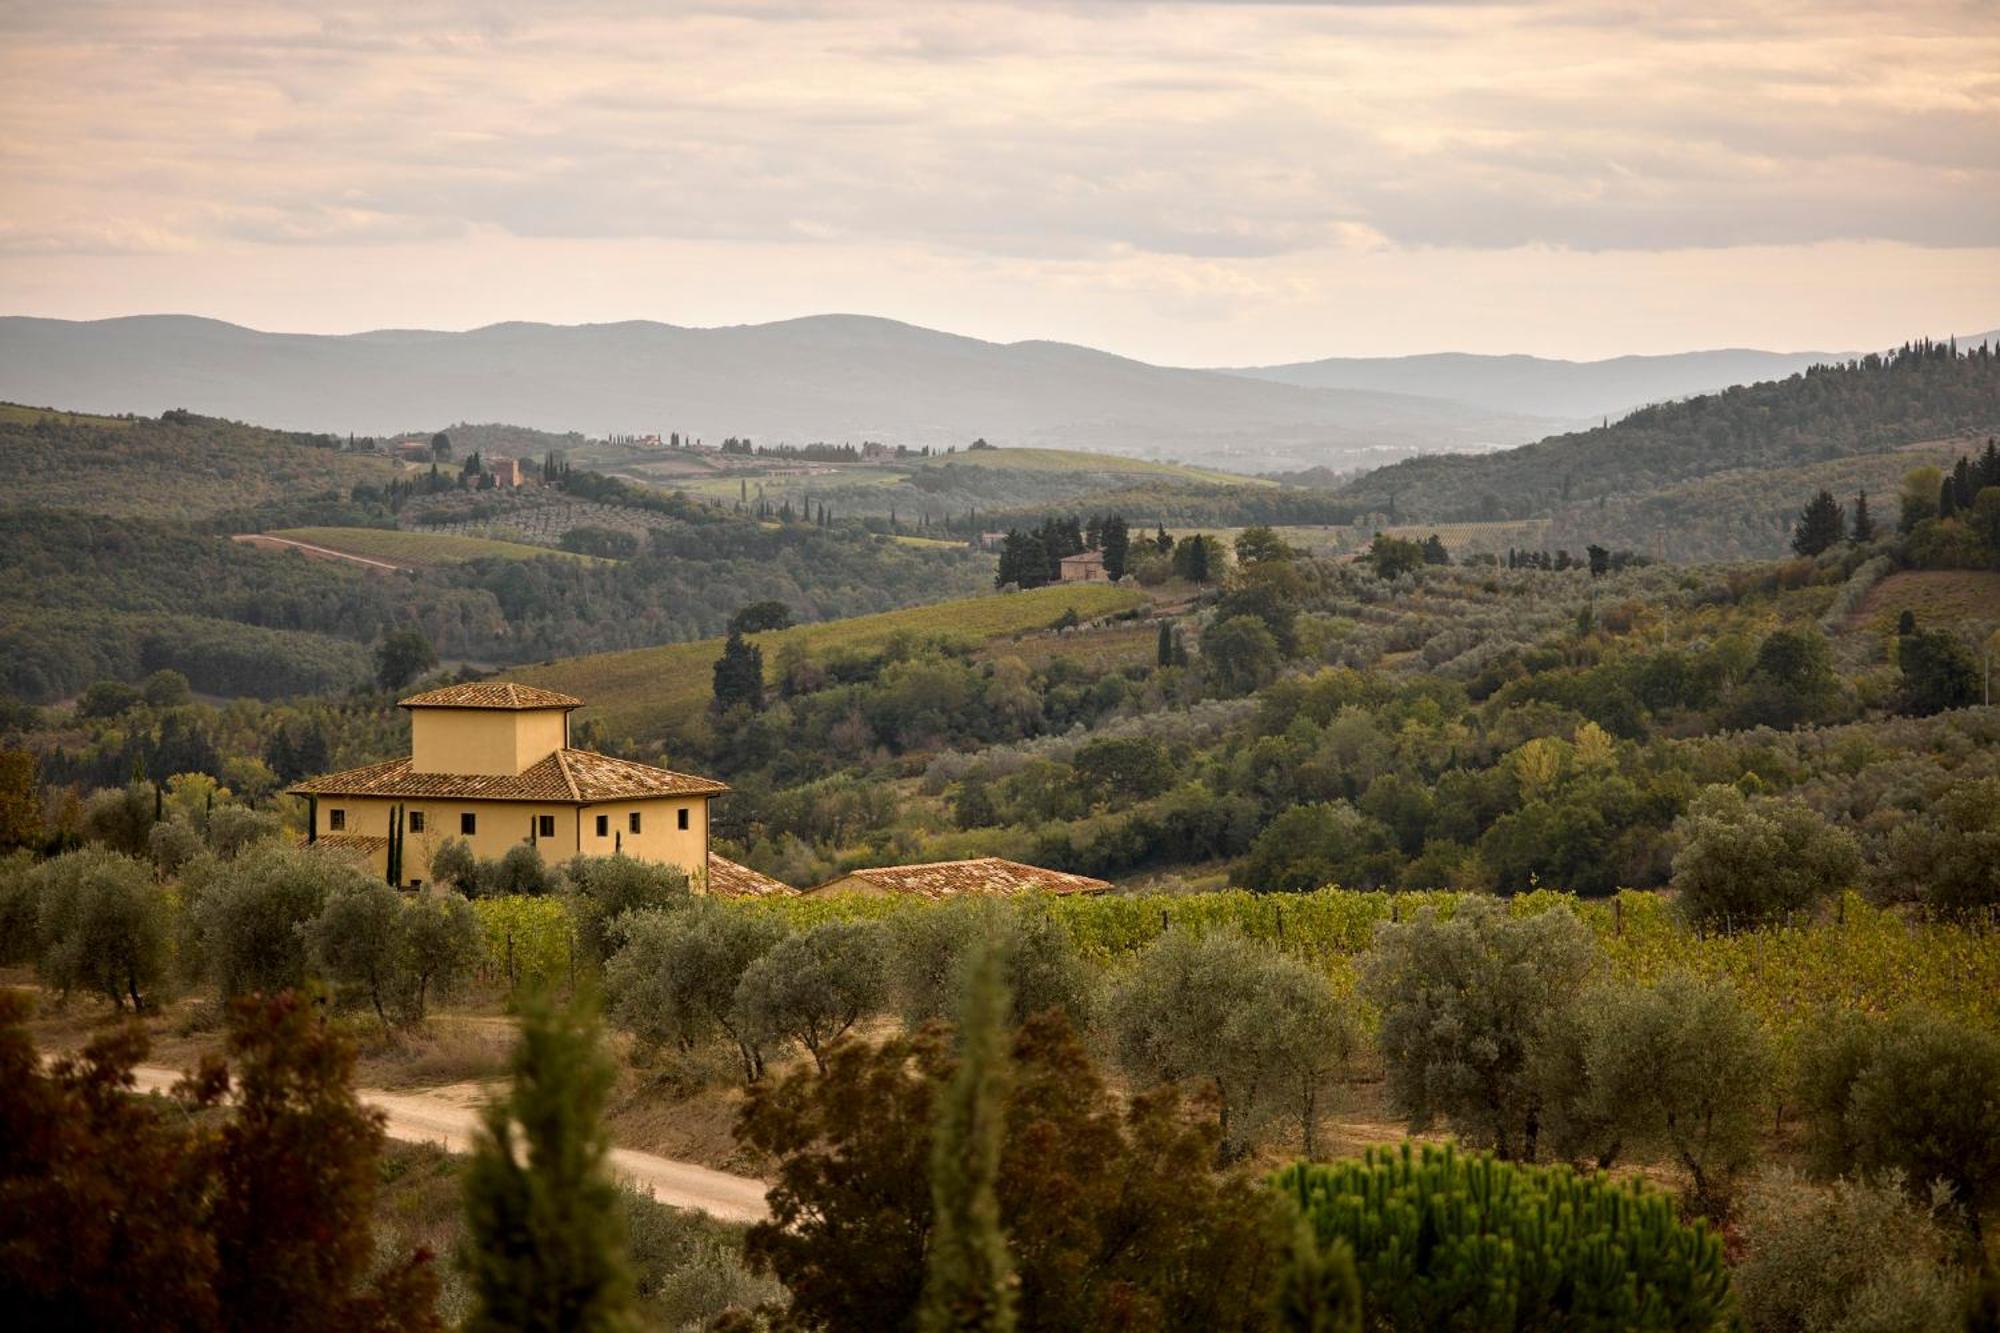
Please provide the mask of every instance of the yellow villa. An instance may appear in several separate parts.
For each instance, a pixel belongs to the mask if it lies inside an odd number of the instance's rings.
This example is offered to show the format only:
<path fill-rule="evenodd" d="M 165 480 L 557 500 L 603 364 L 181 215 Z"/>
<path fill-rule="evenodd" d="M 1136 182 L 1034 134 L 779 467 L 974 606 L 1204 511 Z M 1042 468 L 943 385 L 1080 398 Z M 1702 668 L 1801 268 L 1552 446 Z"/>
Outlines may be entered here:
<path fill-rule="evenodd" d="M 411 716 L 411 754 L 403 759 L 313 778 L 289 789 L 309 800 L 308 842 L 364 857 L 378 873 L 387 876 L 392 822 L 402 811 L 401 886 L 421 888 L 436 850 L 448 839 L 462 838 L 480 858 L 498 858 L 519 843 L 533 843 L 551 864 L 575 856 L 623 855 L 684 869 L 696 891 L 714 890 L 732 896 L 792 890 L 710 853 L 709 802 L 730 789 L 720 782 L 570 747 L 569 716 L 583 701 L 561 693 L 513 683 L 481 682 L 435 689 L 399 701 Z"/>

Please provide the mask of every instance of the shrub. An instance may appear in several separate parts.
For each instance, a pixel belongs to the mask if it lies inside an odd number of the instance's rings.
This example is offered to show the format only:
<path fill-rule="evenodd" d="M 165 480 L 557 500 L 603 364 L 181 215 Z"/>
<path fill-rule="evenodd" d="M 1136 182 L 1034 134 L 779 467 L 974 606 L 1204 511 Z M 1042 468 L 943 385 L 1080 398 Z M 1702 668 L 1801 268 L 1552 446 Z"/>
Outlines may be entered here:
<path fill-rule="evenodd" d="M 1677 974 L 1645 987 L 1615 986 L 1595 992 L 1579 1006 L 1580 1021 L 1588 1032 L 1586 1052 L 1594 1114 L 1627 1144 L 1664 1152 L 1688 1175 L 1696 1207 L 1714 1217 L 1724 1212 L 1728 1176 L 1745 1165 L 1755 1150 L 1763 1091 L 1769 1080 L 1770 1058 L 1759 1025 L 1728 984 Z"/>
<path fill-rule="evenodd" d="M 169 962 L 169 903 L 145 863 L 102 849 L 85 849 L 58 856 L 31 871 L 37 914 L 38 972 L 46 983 L 66 993 L 81 989 L 100 994 L 121 1008 L 128 997 L 134 1009 L 142 1008 L 145 996 L 167 977 Z"/>
<path fill-rule="evenodd" d="M 1212 1080 L 1219 1098 L 1219 1122 L 1226 1154 L 1242 1155 L 1260 1124 L 1281 1110 L 1298 1118 L 1303 1152 L 1314 1151 L 1318 1101 L 1323 1085 L 1346 1059 L 1353 1042 L 1352 1025 L 1323 974 L 1295 960 L 1279 956 L 1231 931 L 1198 936 L 1176 931 L 1149 946 L 1109 1004 L 1119 1061 L 1139 1085 L 1195 1079 Z"/>
<path fill-rule="evenodd" d="M 1711 786 L 1698 793 L 1675 828 L 1683 844 L 1673 859 L 1672 881 L 1685 914 L 1695 923 L 1711 927 L 1744 928 L 1804 910 L 1855 881 L 1861 870 L 1860 848 L 1851 833 L 1831 825 L 1801 802 L 1790 800 L 1751 801 L 1733 786 Z"/>
<path fill-rule="evenodd" d="M 1009 1042 L 1004 1131 L 995 1191 L 1017 1287 L 1018 1326 L 1024 1329 L 1148 1328 L 1170 1333 L 1265 1327 L 1286 1232 L 1275 1197 L 1251 1178 L 1214 1169 L 1220 1127 L 1167 1090 L 1141 1094 L 1124 1108 L 1105 1085 L 1060 1014 L 1029 1019 Z M 825 1075 L 805 1070 L 753 1087 L 736 1132 L 745 1145 L 780 1159 L 770 1196 L 773 1218 L 752 1228 L 745 1244 L 752 1267 L 776 1273 L 791 1295 L 790 1317 L 805 1327 L 890 1329 L 914 1327 L 934 1220 L 929 1168 L 938 1106 L 955 1069 L 947 1033 L 935 1026 L 876 1045 L 844 1043 L 830 1055 Z"/>
<path fill-rule="evenodd" d="M 1369 1329 L 1417 1333 L 1443 1328 L 1604 1330 L 1712 1330 L 1727 1326 L 1731 1293 L 1720 1240 L 1701 1223 L 1682 1225 L 1670 1199 L 1635 1182 L 1620 1185 L 1601 1175 L 1578 1175 L 1566 1167 L 1536 1168 L 1427 1145 L 1418 1153 L 1407 1143 L 1394 1150 L 1372 1150 L 1360 1160 L 1289 1166 L 1277 1176 L 1278 1189 L 1297 1207 L 1322 1254 L 1344 1245 L 1353 1252 Z"/>
<path fill-rule="evenodd" d="M 1017 1026 L 1032 1015 L 1054 1009 L 1065 1013 L 1074 1028 L 1087 1028 L 1093 1010 L 1092 977 L 1079 958 L 1066 929 L 1043 905 L 1031 902 L 1008 903 L 977 899 L 956 899 L 894 918 L 890 967 L 892 987 L 905 1020 L 912 1027 L 953 1014 L 964 989 L 968 964 L 980 945 L 996 948 L 1001 960 L 1003 982 L 1010 996 L 1010 1024 Z"/>
<path fill-rule="evenodd" d="M 754 1082 L 763 1072 L 764 1055 L 759 1042 L 760 1033 L 745 1026 L 734 1002 L 745 971 L 784 937 L 784 926 L 770 917 L 737 911 L 711 899 L 697 899 L 681 910 L 643 910 L 625 914 L 620 920 L 621 944 L 605 968 L 605 990 L 611 1019 L 644 1042 L 691 1048 L 721 1032 L 737 1047 L 746 1082 Z"/>
<path fill-rule="evenodd" d="M 886 961 L 882 928 L 872 923 L 831 922 L 785 939 L 745 969 L 734 1000 L 736 1021 L 753 1042 L 765 1036 L 794 1039 L 812 1055 L 816 1064 L 824 1073 L 827 1048 L 863 1017 L 880 1010 L 886 998 Z"/>
<path fill-rule="evenodd" d="M 1496 1149 L 1502 1158 L 1534 1158 L 1542 1105 L 1532 1057 L 1544 1034 L 1572 1020 L 1577 997 L 1599 958 L 1591 933 L 1565 908 L 1517 918 L 1487 899 L 1465 899 L 1449 921 L 1427 906 L 1407 923 L 1379 925 L 1374 947 L 1362 964 L 1361 990 L 1382 1012 L 1378 1045 L 1386 1064 L 1391 1097 L 1416 1131 L 1443 1117 L 1466 1140 Z"/>
<path fill-rule="evenodd" d="M 536 845 L 524 842 L 514 845 L 495 862 L 480 866 L 481 891 L 486 894 L 497 896 L 539 896 L 552 891 L 553 880 Z"/>
<path fill-rule="evenodd" d="M 259 991 L 271 993 L 303 985 L 307 971 L 306 930 L 335 894 L 375 886 L 378 878 L 348 862 L 307 849 L 267 844 L 220 865 L 201 888 L 193 909 L 200 951 L 209 974 L 226 997 Z"/>
<path fill-rule="evenodd" d="M 1953 1241 L 1936 1208 L 1918 1205 L 1905 1198 L 1900 1177 L 1876 1183 L 1842 1179 L 1823 1189 L 1788 1172 L 1771 1171 L 1752 1179 L 1741 1206 L 1738 1231 L 1744 1251 L 1734 1267 L 1738 1307 L 1747 1333 L 1927 1333 L 1956 1326 L 1963 1296 L 1951 1262 Z"/>

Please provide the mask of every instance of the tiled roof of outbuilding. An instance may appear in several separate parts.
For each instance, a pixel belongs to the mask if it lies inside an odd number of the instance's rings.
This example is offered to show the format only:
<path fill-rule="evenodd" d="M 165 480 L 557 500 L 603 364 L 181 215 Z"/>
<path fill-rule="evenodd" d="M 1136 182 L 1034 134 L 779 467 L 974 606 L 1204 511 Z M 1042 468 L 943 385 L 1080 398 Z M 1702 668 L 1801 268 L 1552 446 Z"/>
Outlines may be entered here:
<path fill-rule="evenodd" d="M 582 705 L 582 701 L 572 696 L 537 687 L 505 682 L 488 681 L 453 685 L 420 693 L 401 700 L 398 706 L 406 708 L 430 707 L 511 710 L 547 709 L 554 708 L 573 709 Z"/>
<path fill-rule="evenodd" d="M 708 890 L 712 895 L 728 898 L 761 897 L 792 895 L 798 893 L 797 889 L 711 852 L 708 858 Z"/>
<path fill-rule="evenodd" d="M 327 775 L 296 784 L 288 790 L 300 795 L 534 801 L 564 804 L 580 804 L 655 797 L 719 795 L 729 790 L 725 783 L 581 750 L 558 750 L 516 775 L 414 773 L 407 758 Z"/>
<path fill-rule="evenodd" d="M 1106 881 L 993 857 L 966 860 L 861 869 L 839 877 L 807 892 L 821 892 L 858 878 L 866 888 L 933 899 L 961 896 L 1004 896 L 1035 892 L 1063 894 L 1103 892 L 1112 886 Z"/>
<path fill-rule="evenodd" d="M 345 831 L 322 833 L 309 845 L 313 850 L 347 857 L 366 858 L 387 847 L 389 841 L 386 837 Z"/>

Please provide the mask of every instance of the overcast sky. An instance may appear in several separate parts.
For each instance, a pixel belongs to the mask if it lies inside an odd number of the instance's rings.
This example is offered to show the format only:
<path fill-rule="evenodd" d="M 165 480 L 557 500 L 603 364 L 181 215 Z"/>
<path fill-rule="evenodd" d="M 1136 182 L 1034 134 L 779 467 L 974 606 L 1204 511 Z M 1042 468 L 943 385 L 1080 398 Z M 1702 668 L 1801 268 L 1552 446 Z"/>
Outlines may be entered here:
<path fill-rule="evenodd" d="M 1588 357 L 1728 345 L 1835 350 L 2000 326 L 2000 5 L 1993 0 L 1522 0 L 1518 3 L 911 3 L 323 0 L 0 0 L 0 312 L 75 317 L 178 310 L 288 331 L 474 326 L 505 319 L 739 324 L 835 310 L 879 314 L 996 340 L 1053 337 L 1174 364 L 1226 364 L 1450 349 Z"/>

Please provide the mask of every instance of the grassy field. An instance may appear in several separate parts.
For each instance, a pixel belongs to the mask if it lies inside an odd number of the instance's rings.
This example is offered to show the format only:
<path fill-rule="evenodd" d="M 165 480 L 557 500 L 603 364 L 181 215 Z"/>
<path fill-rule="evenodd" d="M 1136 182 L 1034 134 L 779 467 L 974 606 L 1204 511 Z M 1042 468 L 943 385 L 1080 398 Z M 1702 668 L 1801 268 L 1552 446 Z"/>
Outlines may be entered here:
<path fill-rule="evenodd" d="M 897 634 L 951 637 L 979 641 L 1044 629 L 1070 607 L 1086 619 L 1136 607 L 1146 599 L 1138 590 L 1101 586 L 1057 586 L 1012 594 L 995 594 L 804 626 L 753 636 L 763 651 L 767 673 L 774 676 L 780 647 L 799 641 L 812 653 L 876 650 Z M 580 717 L 597 720 L 616 735 L 643 736 L 667 719 L 707 706 L 712 692 L 712 667 L 723 645 L 718 638 L 568 659 L 510 673 L 512 678 L 573 694 L 588 702 Z"/>
<path fill-rule="evenodd" d="M 1069 450 L 1026 448 L 968 450 L 929 459 L 928 466 L 952 464 L 1010 470 L 1090 474 L 1127 474 L 1179 479 L 1184 481 L 1249 486 L 1273 486 L 1277 484 L 1261 478 L 1206 469 L 1183 464 Z"/>
<path fill-rule="evenodd" d="M 34 407 L 10 403 L 0 403 L 0 424 L 34 425 L 45 420 L 64 425 L 86 425 L 94 427 L 123 428 L 132 424 L 128 419 Z"/>
<path fill-rule="evenodd" d="M 1913 611 L 1920 626 L 1933 628 L 1966 623 L 2000 624 L 2000 572 L 1957 570 L 1949 571 L 1906 571 L 1890 575 L 1868 592 L 1852 622 L 1883 633 L 1892 633 L 1903 610 Z"/>
<path fill-rule="evenodd" d="M 307 527 L 272 531 L 267 535 L 409 567 L 428 567 L 466 563 L 473 560 L 491 558 L 521 560 L 550 557 L 598 563 L 597 558 L 529 544 L 443 533 L 348 527 Z"/>

